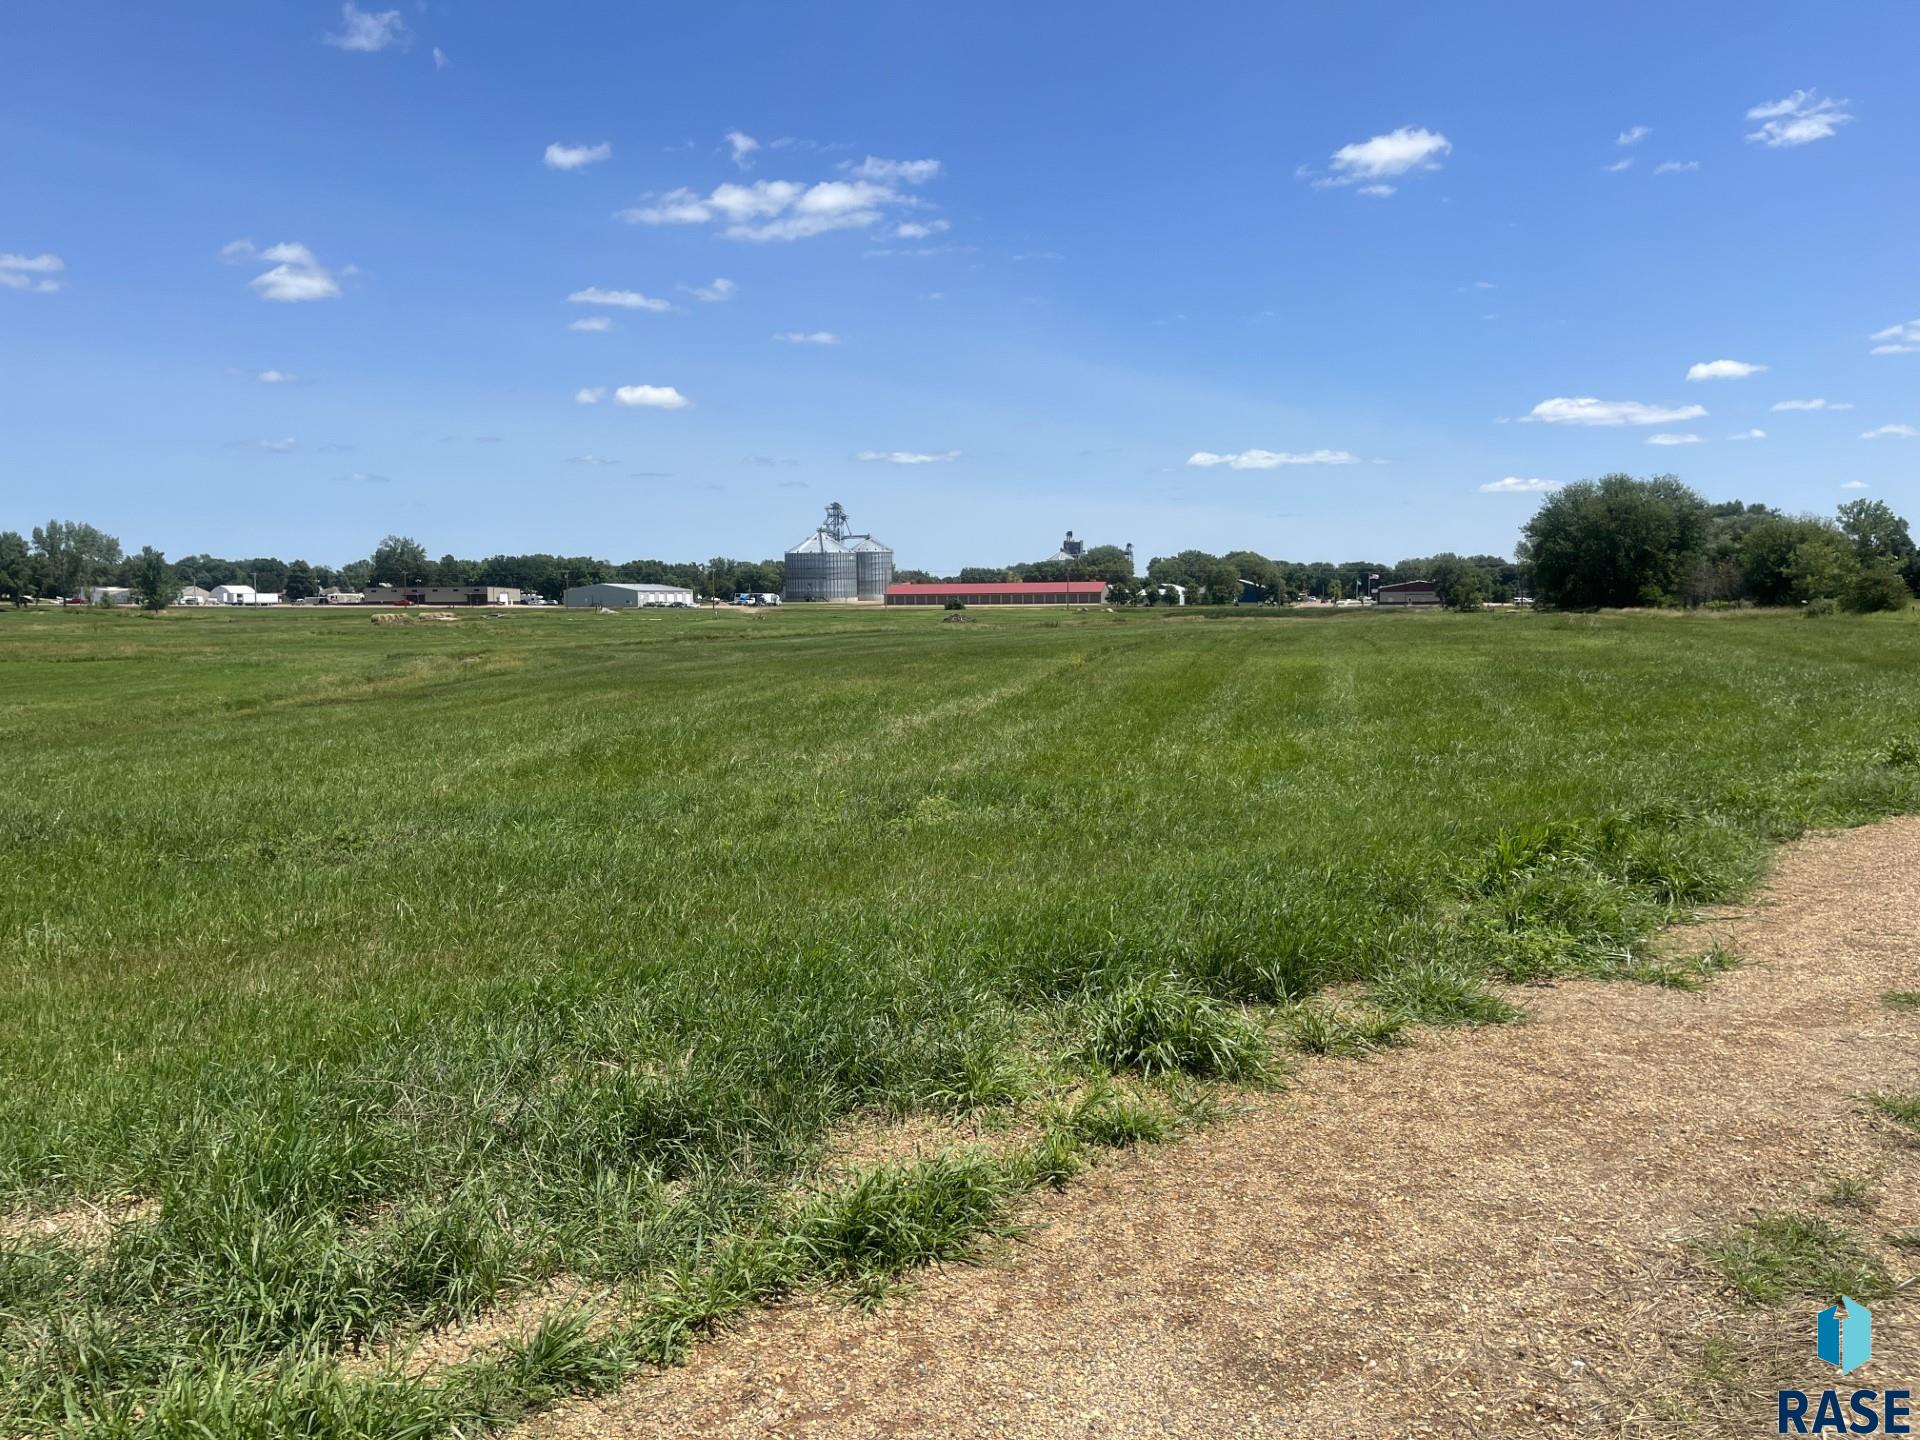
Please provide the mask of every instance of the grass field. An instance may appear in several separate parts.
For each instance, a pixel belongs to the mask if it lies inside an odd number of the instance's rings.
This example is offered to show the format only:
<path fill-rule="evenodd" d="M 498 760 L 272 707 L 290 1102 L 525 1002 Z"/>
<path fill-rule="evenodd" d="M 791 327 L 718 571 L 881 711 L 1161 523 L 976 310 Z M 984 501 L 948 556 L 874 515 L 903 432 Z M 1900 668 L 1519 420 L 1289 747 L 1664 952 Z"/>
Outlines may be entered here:
<path fill-rule="evenodd" d="M 1295 1053 L 1366 1049 L 1406 1025 L 1503 1019 L 1483 981 L 1580 972 L 1687 984 L 1729 959 L 1654 960 L 1645 940 L 1688 906 L 1739 892 L 1782 837 L 1920 806 L 1920 620 L 1725 616 L 1022 614 L 783 613 L 509 614 L 380 627 L 353 613 L 0 614 L 0 1216 L 0 1434 L 420 1436 L 501 1424 L 546 1397 L 672 1357 L 713 1318 L 798 1285 L 866 1286 L 1002 1225 L 1015 1195 L 1069 1175 L 1090 1147 L 1158 1136 L 1206 1108 L 1205 1082 L 1270 1077 Z M 558 1276 L 624 1286 L 623 1300 L 424 1376 L 385 1361 L 397 1336 L 472 1316 Z M 857 1115 L 980 1111 L 1023 1118 L 998 1150 L 823 1179 L 829 1137 Z M 127 1216 L 103 1241 L 89 1205 Z"/>

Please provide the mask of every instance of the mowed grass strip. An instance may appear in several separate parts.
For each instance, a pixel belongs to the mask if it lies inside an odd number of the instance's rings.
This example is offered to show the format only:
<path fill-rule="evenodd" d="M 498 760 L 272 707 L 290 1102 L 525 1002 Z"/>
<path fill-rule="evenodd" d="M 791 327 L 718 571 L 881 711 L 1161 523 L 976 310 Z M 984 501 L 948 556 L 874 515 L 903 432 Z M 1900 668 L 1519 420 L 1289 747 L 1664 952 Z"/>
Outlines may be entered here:
<path fill-rule="evenodd" d="M 110 1433 L 427 1434 L 492 1425 L 559 1389 L 608 1383 L 740 1306 L 801 1283 L 871 1288 L 1000 1228 L 1018 1195 L 1070 1173 L 1078 1149 L 1163 1136 L 1176 1111 L 1101 1088 L 1268 1075 L 1268 1041 L 1311 1053 L 1366 1054 L 1413 1024 L 1480 1024 L 1511 1018 L 1487 982 L 1580 972 L 1688 985 L 1725 962 L 1660 963 L 1646 944 L 1663 923 L 1751 884 L 1775 840 L 1917 807 L 1920 771 L 1896 762 L 1920 712 L 1914 622 L 1894 617 L 1805 624 L 1787 616 L 1336 616 L 1317 621 L 1088 613 L 940 617 L 796 610 L 775 614 L 511 615 L 396 628 L 341 614 L 0 615 L 0 994 L 0 1213 L 140 1200 L 104 1245 L 19 1228 L 0 1240 L 0 1429 Z M 467 1319 L 558 1274 L 626 1286 L 636 1308 L 618 1322 L 557 1324 L 537 1346 L 484 1357 L 431 1385 L 358 1362 L 398 1334 Z M 1051 1117 L 1017 1158 L 878 1172 L 841 1192 L 814 1183 L 830 1131 L 854 1112 L 960 1112 L 1034 1105 Z"/>

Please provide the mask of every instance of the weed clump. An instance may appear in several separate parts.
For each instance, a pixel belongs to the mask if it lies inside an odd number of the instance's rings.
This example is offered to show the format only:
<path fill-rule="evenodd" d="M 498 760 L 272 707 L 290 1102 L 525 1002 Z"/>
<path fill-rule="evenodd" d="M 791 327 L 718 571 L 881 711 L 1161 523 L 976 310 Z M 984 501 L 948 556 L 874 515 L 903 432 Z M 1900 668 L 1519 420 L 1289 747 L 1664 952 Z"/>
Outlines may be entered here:
<path fill-rule="evenodd" d="M 1089 1004 L 1087 1053 L 1090 1059 L 1113 1070 L 1131 1070 L 1147 1076 L 1180 1072 L 1202 1077 L 1241 1080 L 1263 1078 L 1268 1068 L 1269 1052 L 1264 1030 L 1251 1019 L 1205 995 L 1181 979 L 1162 973 L 1141 977 L 1099 997 Z"/>
<path fill-rule="evenodd" d="M 1281 1018 L 1292 1044 L 1303 1053 L 1318 1056 L 1359 1057 L 1371 1054 L 1399 1041 L 1408 1022 L 1406 1014 L 1382 1013 L 1356 1016 L 1323 1004 L 1301 1003 L 1285 1009 Z"/>
<path fill-rule="evenodd" d="M 1508 1023 L 1521 1017 L 1520 1009 L 1488 990 L 1478 978 L 1436 960 L 1421 960 L 1394 968 L 1374 983 L 1369 992 L 1371 1002 L 1382 1012 L 1403 1017 L 1407 1022 L 1449 1027 Z"/>
<path fill-rule="evenodd" d="M 1876 1092 L 1866 1097 L 1873 1109 L 1895 1123 L 1920 1134 L 1920 1093 Z"/>
<path fill-rule="evenodd" d="M 1852 1234 L 1817 1217 L 1792 1213 L 1762 1215 L 1737 1226 L 1704 1244 L 1704 1253 L 1725 1282 L 1750 1303 L 1773 1303 L 1790 1298 L 1829 1299 L 1844 1294 L 1868 1302 L 1892 1295 L 1894 1287 L 1887 1270 Z"/>

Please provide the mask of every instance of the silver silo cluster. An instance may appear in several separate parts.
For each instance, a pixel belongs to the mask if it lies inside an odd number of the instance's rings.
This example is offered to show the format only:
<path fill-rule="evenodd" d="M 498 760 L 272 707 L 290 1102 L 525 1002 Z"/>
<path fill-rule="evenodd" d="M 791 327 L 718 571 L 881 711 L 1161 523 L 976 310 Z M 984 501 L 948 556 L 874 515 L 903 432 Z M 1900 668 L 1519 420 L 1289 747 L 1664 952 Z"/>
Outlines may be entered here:
<path fill-rule="evenodd" d="M 783 601 L 825 601 L 882 600 L 893 573 L 893 551 L 869 535 L 850 535 L 845 510 L 836 502 L 828 507 L 825 520 L 816 530 L 786 552 Z"/>

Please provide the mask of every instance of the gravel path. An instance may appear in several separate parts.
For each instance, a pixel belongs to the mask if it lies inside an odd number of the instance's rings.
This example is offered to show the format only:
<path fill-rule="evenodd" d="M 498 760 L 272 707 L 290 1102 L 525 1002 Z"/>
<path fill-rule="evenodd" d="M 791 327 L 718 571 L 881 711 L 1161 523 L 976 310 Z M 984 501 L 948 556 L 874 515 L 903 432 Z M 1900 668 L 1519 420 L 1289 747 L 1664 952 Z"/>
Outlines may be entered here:
<path fill-rule="evenodd" d="M 521 1436 L 839 1437 L 1433 1435 L 1724 1433 L 1731 1413 L 1748 1432 L 1772 1433 L 1772 1395 L 1757 1383 L 1710 1422 L 1679 1409 L 1698 1388 L 1702 1339 L 1727 1332 L 1764 1345 L 1797 1384 L 1829 1383 L 1812 1353 L 1812 1306 L 1742 1312 L 1701 1267 L 1689 1239 L 1758 1209 L 1807 1209 L 1836 1174 L 1875 1181 L 1871 1212 L 1821 1212 L 1871 1236 L 1920 1223 L 1920 1147 L 1863 1111 L 1862 1091 L 1920 1088 L 1920 1016 L 1883 1006 L 1887 989 L 1920 989 L 1920 817 L 1790 846 L 1757 904 L 1714 917 L 1697 945 L 1723 937 L 1749 962 L 1697 994 L 1589 983 L 1520 991 L 1530 1023 L 1433 1037 L 1368 1062 L 1312 1062 L 1291 1089 L 1186 1142 L 1131 1152 L 1033 1207 L 1034 1232 L 990 1265 L 945 1269 L 875 1315 L 814 1298 L 764 1312 L 698 1350 L 691 1365 L 543 1415 Z M 1876 1309 L 1875 1359 L 1858 1384 L 1920 1380 L 1920 1306 L 1909 1293 Z M 1883 1252 L 1898 1275 L 1914 1273 L 1913 1253 Z"/>

